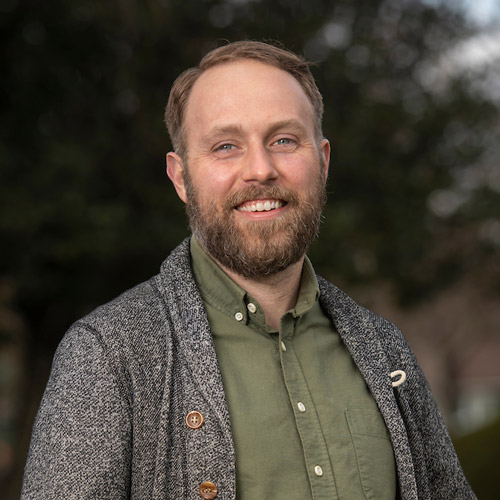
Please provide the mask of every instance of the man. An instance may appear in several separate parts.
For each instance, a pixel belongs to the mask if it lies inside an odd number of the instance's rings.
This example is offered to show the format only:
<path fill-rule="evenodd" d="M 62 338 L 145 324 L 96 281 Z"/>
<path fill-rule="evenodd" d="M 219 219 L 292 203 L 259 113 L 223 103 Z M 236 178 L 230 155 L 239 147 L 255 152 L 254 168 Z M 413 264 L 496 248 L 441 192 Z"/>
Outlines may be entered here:
<path fill-rule="evenodd" d="M 258 42 L 236 42 L 210 52 L 197 67 L 186 71 L 174 83 L 166 110 L 166 121 L 175 151 L 167 154 L 167 172 L 186 208 L 194 237 L 183 242 L 164 262 L 159 274 L 72 325 L 59 347 L 35 426 L 25 474 L 23 498 L 247 499 L 475 499 L 465 479 L 449 437 L 423 375 L 401 333 L 392 324 L 357 305 L 334 286 L 316 276 L 305 254 L 317 232 L 324 199 L 330 147 L 321 130 L 322 100 L 306 62 L 288 51 Z"/>

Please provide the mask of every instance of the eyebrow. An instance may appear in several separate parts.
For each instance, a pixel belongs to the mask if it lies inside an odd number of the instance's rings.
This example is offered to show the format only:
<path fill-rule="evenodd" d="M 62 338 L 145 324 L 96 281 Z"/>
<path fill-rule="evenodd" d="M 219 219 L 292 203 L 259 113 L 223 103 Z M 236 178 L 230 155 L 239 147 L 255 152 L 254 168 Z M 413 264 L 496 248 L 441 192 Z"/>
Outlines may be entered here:
<path fill-rule="evenodd" d="M 272 123 L 269 129 L 268 134 L 270 135 L 281 129 L 291 128 L 298 131 L 305 132 L 306 128 L 301 121 L 291 118 L 293 119 L 284 120 Z"/>
<path fill-rule="evenodd" d="M 210 138 L 215 137 L 220 135 L 235 134 L 243 134 L 243 128 L 241 125 L 233 124 L 228 124 L 226 125 L 216 126 L 210 130 L 210 132 L 206 135 Z"/>
<path fill-rule="evenodd" d="M 210 142 L 219 136 L 232 135 L 244 135 L 244 127 L 238 124 L 228 124 L 226 125 L 216 126 L 210 130 L 210 131 L 206 136 L 204 142 Z M 271 135 L 281 129 L 291 128 L 305 133 L 305 128 L 301 121 L 293 118 L 291 119 L 283 120 L 271 123 L 267 131 L 266 135 Z"/>

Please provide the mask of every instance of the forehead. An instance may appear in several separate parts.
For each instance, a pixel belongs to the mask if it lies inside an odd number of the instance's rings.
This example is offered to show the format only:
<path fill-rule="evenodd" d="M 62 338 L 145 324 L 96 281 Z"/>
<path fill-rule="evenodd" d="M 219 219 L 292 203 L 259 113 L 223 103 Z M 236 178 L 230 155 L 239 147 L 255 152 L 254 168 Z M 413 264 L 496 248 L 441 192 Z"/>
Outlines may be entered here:
<path fill-rule="evenodd" d="M 243 59 L 215 66 L 203 72 L 194 85 L 187 103 L 184 119 L 185 130 L 188 137 L 196 132 L 201 132 L 213 126 L 219 126 L 225 123 L 236 123 L 244 128 L 260 125 L 267 121 L 281 121 L 289 119 L 300 119 L 306 128 L 313 127 L 313 110 L 312 105 L 300 84 L 291 74 L 276 67 L 255 60 Z"/>

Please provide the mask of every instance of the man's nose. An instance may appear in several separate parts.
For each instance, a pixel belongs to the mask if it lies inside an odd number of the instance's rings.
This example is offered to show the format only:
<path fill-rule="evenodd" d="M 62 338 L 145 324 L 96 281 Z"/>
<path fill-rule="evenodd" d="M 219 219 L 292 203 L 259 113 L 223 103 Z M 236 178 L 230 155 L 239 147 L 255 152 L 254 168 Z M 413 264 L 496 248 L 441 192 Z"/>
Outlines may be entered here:
<path fill-rule="evenodd" d="M 276 179 L 279 176 L 271 153 L 262 146 L 253 146 L 248 149 L 244 159 L 244 163 L 242 177 L 246 182 L 256 181 L 261 183 Z"/>

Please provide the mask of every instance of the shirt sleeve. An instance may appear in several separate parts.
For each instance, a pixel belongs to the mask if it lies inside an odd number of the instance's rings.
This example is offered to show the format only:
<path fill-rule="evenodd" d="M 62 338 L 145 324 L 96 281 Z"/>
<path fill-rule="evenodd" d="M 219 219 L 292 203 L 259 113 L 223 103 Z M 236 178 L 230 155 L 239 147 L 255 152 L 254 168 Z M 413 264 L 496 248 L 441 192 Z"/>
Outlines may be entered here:
<path fill-rule="evenodd" d="M 129 498 L 131 437 L 130 410 L 123 384 L 109 359 L 106 347 L 97 333 L 81 325 L 69 330 L 56 351 L 50 377 L 35 422 L 25 471 L 21 500 L 42 499 L 47 500 L 104 498 L 113 500 Z"/>

